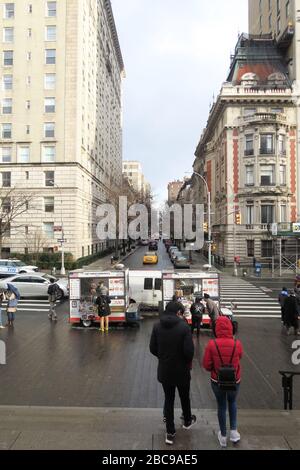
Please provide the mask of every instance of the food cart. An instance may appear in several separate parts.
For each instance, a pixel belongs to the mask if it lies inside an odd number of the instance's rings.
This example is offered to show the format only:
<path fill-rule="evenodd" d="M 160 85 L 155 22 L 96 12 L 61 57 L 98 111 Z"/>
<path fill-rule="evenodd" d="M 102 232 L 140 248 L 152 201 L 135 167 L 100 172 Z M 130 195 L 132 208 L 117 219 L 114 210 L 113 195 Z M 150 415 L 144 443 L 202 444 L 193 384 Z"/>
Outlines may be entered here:
<path fill-rule="evenodd" d="M 178 297 L 185 308 L 185 317 L 190 325 L 193 318 L 192 317 L 190 310 L 192 304 L 197 296 L 204 296 L 204 294 L 209 294 L 212 300 L 214 300 L 220 308 L 220 279 L 218 273 L 191 271 L 186 272 L 162 271 L 162 286 L 163 308 L 165 311 L 167 305 L 172 299 L 175 294 Z M 210 319 L 209 314 L 205 313 L 202 320 L 202 325 L 210 325 Z M 231 317 L 232 313 L 230 309 L 222 309 L 222 314 Z"/>
<path fill-rule="evenodd" d="M 77 270 L 70 272 L 69 277 L 70 322 L 72 324 L 82 324 L 86 327 L 91 326 L 93 322 L 100 322 L 95 302 L 101 291 L 105 288 L 111 301 L 110 305 L 111 313 L 109 319 L 110 323 L 127 323 L 139 320 L 138 313 L 138 304 L 130 305 L 129 294 L 129 269 L 121 271 L 110 271 L 104 272 Z"/>

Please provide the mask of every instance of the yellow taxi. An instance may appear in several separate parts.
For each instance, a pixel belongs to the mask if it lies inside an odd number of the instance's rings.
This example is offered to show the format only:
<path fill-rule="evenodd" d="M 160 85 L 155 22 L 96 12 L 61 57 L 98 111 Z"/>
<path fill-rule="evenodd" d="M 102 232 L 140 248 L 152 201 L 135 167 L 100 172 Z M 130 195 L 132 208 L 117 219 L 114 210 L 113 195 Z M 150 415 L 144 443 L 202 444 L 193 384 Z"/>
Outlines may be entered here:
<path fill-rule="evenodd" d="M 146 252 L 143 258 L 143 264 L 157 264 L 158 262 L 158 257 L 156 253 L 157 252 Z"/>

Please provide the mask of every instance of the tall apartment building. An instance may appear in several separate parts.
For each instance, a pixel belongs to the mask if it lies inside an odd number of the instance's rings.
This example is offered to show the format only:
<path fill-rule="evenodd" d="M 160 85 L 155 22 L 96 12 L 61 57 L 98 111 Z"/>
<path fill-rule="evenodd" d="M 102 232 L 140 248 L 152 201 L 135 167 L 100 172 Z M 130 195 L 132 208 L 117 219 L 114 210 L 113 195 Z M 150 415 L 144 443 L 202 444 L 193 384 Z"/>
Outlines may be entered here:
<path fill-rule="evenodd" d="M 134 189 L 137 192 L 141 194 L 141 198 L 145 197 L 147 198 L 150 194 L 151 190 L 151 186 L 147 181 L 143 173 L 141 163 L 138 161 L 123 161 L 123 174 L 127 179 Z"/>
<path fill-rule="evenodd" d="M 120 186 L 122 178 L 122 104 L 121 85 L 124 74 L 124 67 L 110 0 L 62 0 L 56 1 L 34 0 L 17 0 L 8 2 L 0 1 L 1 52 L 0 57 L 1 106 L 0 119 L 0 184 L 2 193 L 9 190 L 8 186 L 15 187 L 17 191 L 34 195 L 28 211 L 17 221 L 22 228 L 11 227 L 11 237 L 5 240 L 5 250 L 12 252 L 33 251 L 35 236 L 43 237 L 43 250 L 55 250 L 62 235 L 58 228 L 62 225 L 66 241 L 64 249 L 73 253 L 75 257 L 85 256 L 102 250 L 107 242 L 98 240 L 96 234 L 96 207 L 110 198 L 110 190 Z"/>

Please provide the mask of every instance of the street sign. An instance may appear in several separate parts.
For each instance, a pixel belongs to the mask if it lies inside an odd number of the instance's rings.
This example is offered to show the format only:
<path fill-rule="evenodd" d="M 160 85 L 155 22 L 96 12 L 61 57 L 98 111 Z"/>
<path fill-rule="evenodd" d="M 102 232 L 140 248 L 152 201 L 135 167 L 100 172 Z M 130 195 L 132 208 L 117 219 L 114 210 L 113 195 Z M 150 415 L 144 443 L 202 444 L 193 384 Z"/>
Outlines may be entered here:
<path fill-rule="evenodd" d="M 300 223 L 293 223 L 293 233 L 300 233 Z"/>
<path fill-rule="evenodd" d="M 67 241 L 67 239 L 57 239 L 57 242 L 62 243 L 66 243 Z"/>

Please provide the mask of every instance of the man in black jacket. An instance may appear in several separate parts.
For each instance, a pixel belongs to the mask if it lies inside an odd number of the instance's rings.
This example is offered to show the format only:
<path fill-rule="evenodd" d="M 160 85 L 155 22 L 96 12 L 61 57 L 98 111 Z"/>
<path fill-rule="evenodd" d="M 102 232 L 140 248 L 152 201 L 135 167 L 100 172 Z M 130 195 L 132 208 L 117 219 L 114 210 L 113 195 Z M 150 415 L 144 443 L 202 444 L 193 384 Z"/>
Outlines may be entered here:
<path fill-rule="evenodd" d="M 166 419 L 166 444 L 173 444 L 174 438 L 176 433 L 174 421 L 174 404 L 176 387 L 178 390 L 182 406 L 184 423 L 182 428 L 189 429 L 196 421 L 196 416 L 191 414 L 190 393 L 190 384 L 191 376 L 190 371 L 194 353 L 194 347 L 190 328 L 186 322 L 181 319 L 181 304 L 176 302 L 170 302 L 167 306 L 165 313 L 161 317 L 160 322 L 154 325 L 150 342 L 150 352 L 159 359 L 157 379 L 162 384 L 165 396 L 165 402 L 164 411 Z"/>

